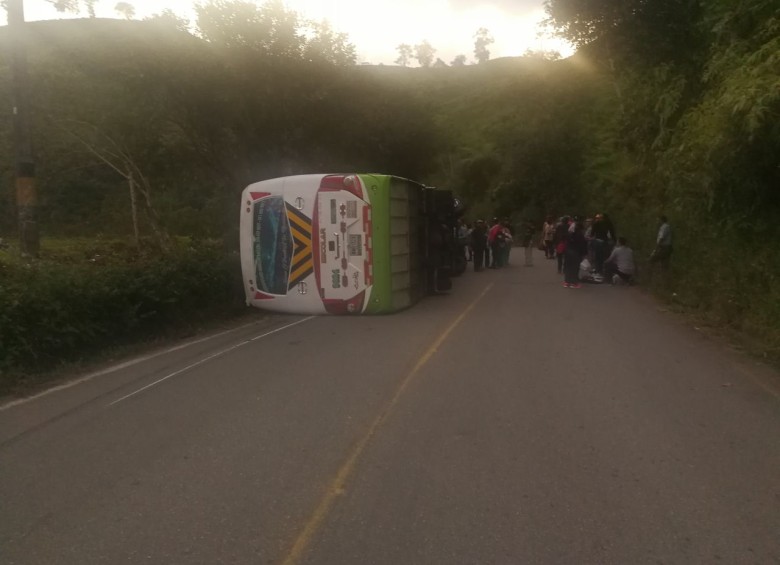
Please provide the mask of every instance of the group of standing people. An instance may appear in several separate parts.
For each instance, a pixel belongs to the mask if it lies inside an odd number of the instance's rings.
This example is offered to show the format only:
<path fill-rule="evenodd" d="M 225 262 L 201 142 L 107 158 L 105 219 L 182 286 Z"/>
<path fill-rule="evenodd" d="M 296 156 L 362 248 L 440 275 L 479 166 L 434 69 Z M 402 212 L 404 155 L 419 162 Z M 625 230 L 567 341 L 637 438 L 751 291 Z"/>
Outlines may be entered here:
<path fill-rule="evenodd" d="M 461 222 L 458 231 L 459 239 L 465 244 L 467 261 L 473 260 L 474 271 L 479 272 L 485 268 L 496 269 L 508 266 L 510 253 L 513 246 L 519 243 L 525 248 L 525 266 L 532 266 L 533 262 L 532 250 L 534 229 L 532 223 L 527 223 L 516 233 L 509 219 L 503 219 L 493 218 L 490 226 L 483 220 L 476 220 L 471 226 Z"/>
<path fill-rule="evenodd" d="M 494 217 L 490 226 L 483 220 L 478 220 L 470 227 L 462 223 L 460 234 L 461 240 L 466 242 L 468 259 L 473 260 L 474 270 L 478 272 L 486 268 L 497 269 L 508 265 L 509 257 L 514 238 L 510 222 L 506 219 L 502 221 Z"/>
<path fill-rule="evenodd" d="M 580 275 L 583 264 L 587 266 L 586 270 L 592 271 L 595 280 L 602 280 L 606 277 L 617 283 L 616 276 L 625 282 L 630 283 L 635 272 L 635 265 L 633 259 L 633 251 L 628 247 L 626 239 L 617 237 L 615 227 L 607 215 L 599 213 L 583 222 L 576 216 L 563 216 L 555 224 L 552 217 L 548 217 L 543 227 L 543 233 L 545 254 L 548 259 L 558 258 L 558 273 L 564 275 L 563 286 L 567 288 L 581 288 Z"/>
<path fill-rule="evenodd" d="M 542 227 L 543 248 L 547 259 L 558 259 L 558 273 L 564 275 L 563 286 L 569 288 L 581 288 L 581 279 L 586 278 L 595 282 L 609 281 L 615 283 L 633 284 L 637 269 L 633 251 L 629 246 L 626 238 L 618 237 L 614 224 L 606 214 L 597 213 L 593 218 L 587 218 L 583 223 L 578 216 L 563 216 L 556 222 L 549 216 Z M 650 258 L 652 262 L 659 262 L 666 269 L 672 251 L 671 228 L 666 217 L 661 215 L 655 249 Z"/>
<path fill-rule="evenodd" d="M 567 288 L 581 288 L 581 282 L 583 278 L 596 282 L 609 281 L 613 283 L 633 284 L 637 269 L 633 251 L 624 237 L 618 237 L 614 224 L 607 214 L 598 213 L 584 220 L 577 216 L 562 216 L 556 222 L 552 216 L 548 216 L 542 227 L 539 248 L 544 251 L 546 259 L 557 260 L 557 269 L 564 279 L 563 286 Z M 472 261 L 476 272 L 485 268 L 498 269 L 508 265 L 510 251 L 517 238 L 508 219 L 493 218 L 490 227 L 484 220 L 478 220 L 471 225 L 460 222 L 458 237 L 465 245 L 467 260 Z M 649 260 L 667 267 L 672 250 L 671 230 L 666 216 L 661 216 L 655 249 Z M 533 266 L 534 228 L 528 221 L 520 230 L 520 242 L 525 249 L 525 266 Z"/>

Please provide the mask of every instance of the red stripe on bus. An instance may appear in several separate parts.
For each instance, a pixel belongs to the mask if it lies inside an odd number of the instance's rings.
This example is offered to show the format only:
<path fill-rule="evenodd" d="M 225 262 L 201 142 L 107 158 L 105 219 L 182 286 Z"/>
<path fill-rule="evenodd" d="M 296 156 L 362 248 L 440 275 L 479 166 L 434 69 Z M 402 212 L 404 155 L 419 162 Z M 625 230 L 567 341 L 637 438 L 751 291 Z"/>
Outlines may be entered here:
<path fill-rule="evenodd" d="M 314 206 L 314 212 L 312 216 L 312 243 L 313 265 L 316 283 L 320 293 L 321 297 L 325 295 L 321 285 L 321 263 L 327 262 L 327 251 L 323 252 L 322 246 L 327 244 L 327 237 L 324 241 L 320 232 L 319 215 L 319 195 L 316 196 Z"/>

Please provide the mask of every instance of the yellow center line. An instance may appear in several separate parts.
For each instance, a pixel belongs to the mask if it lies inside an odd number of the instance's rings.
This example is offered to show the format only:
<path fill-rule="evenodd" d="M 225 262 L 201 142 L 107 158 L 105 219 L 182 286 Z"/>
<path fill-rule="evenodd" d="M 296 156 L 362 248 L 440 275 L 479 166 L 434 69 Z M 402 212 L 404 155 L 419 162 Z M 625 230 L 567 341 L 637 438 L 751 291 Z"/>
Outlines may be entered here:
<path fill-rule="evenodd" d="M 345 485 L 352 473 L 358 460 L 369 443 L 394 408 L 412 380 L 432 357 L 449 336 L 493 286 L 492 282 L 483 291 L 445 330 L 433 343 L 420 358 L 413 368 L 403 380 L 393 397 L 376 419 L 372 423 L 366 433 L 354 447 L 326 491 L 323 497 L 309 518 L 286 557 L 282 560 L 281 565 L 295 565 L 300 559 L 327 516 L 337 497 L 343 493 Z"/>

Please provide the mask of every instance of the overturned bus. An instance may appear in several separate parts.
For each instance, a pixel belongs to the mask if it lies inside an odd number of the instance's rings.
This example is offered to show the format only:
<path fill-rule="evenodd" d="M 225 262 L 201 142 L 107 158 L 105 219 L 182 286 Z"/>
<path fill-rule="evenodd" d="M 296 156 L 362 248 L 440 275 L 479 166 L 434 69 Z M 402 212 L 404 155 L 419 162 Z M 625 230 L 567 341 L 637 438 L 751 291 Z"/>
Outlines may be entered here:
<path fill-rule="evenodd" d="M 303 314 L 373 314 L 390 313 L 409 307 L 427 294 L 446 292 L 452 287 L 450 277 L 462 270 L 454 241 L 455 222 L 460 211 L 459 204 L 449 191 L 434 189 L 401 177 L 375 174 L 312 174 L 271 179 L 252 184 L 243 191 L 240 226 L 241 261 L 247 304 L 272 311 Z"/>

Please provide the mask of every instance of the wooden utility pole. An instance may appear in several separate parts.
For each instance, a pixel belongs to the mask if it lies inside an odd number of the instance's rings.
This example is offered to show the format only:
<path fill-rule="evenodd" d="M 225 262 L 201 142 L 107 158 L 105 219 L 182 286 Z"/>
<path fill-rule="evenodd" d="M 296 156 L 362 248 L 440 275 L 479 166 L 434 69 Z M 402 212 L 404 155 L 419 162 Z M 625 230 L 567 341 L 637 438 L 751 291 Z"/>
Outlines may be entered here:
<path fill-rule="evenodd" d="M 16 160 L 15 171 L 16 202 L 18 214 L 20 249 L 22 255 L 37 257 L 40 246 L 38 222 L 38 198 L 35 180 L 35 165 L 31 140 L 29 110 L 29 83 L 26 52 L 26 28 L 24 17 L 23 0 L 6 0 L 10 47 L 10 63 L 12 90 L 13 120 L 14 139 Z"/>

